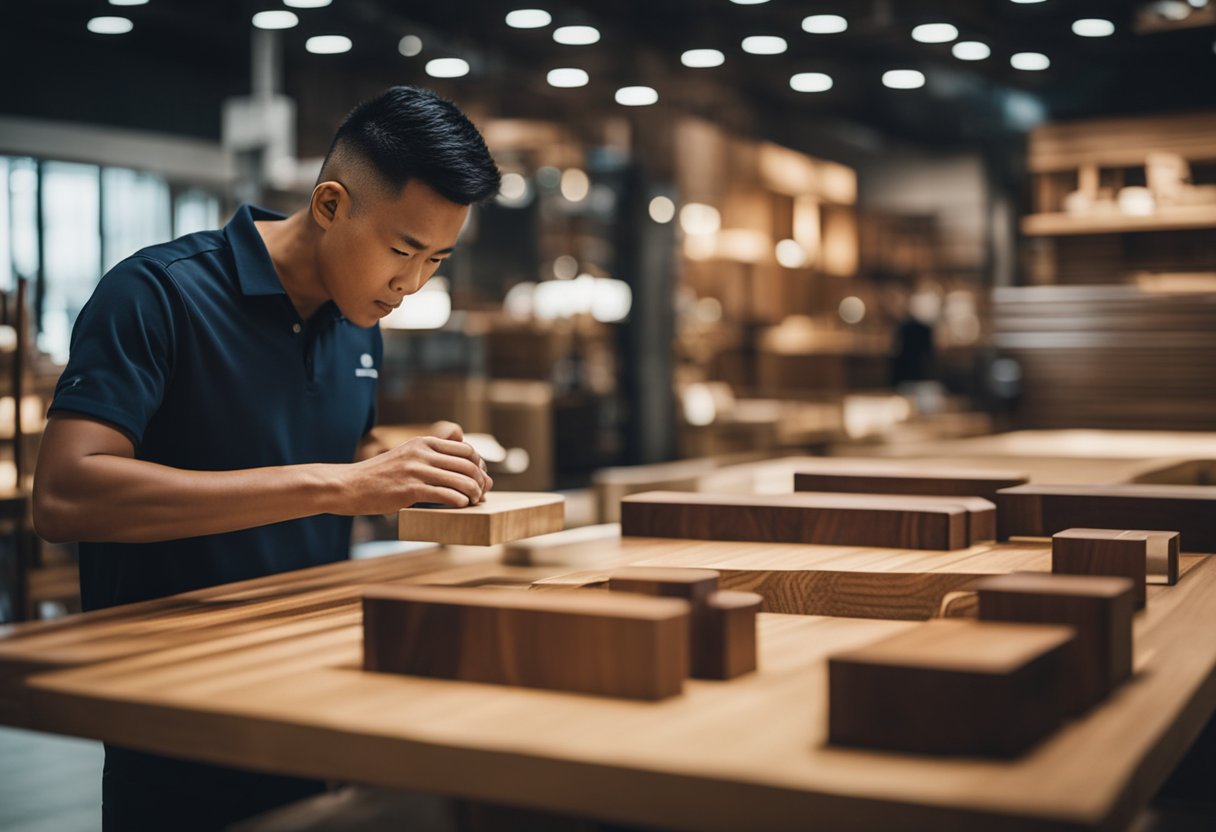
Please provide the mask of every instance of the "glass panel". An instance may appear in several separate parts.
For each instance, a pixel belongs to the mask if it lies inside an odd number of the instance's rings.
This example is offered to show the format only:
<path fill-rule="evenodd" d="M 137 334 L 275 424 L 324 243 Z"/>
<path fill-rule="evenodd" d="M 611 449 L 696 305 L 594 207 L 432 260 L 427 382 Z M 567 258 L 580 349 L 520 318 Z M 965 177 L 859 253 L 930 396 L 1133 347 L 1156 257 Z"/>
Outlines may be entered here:
<path fill-rule="evenodd" d="M 9 158 L 0 156 L 0 291 L 10 291 L 14 285 L 12 266 L 11 223 L 9 205 Z"/>
<path fill-rule="evenodd" d="M 42 168 L 42 207 L 45 261 L 44 268 L 44 304 L 38 346 L 58 361 L 66 361 L 71 327 L 100 276 L 99 189 L 99 172 L 96 166 L 47 161 Z"/>
<path fill-rule="evenodd" d="M 15 158 L 8 161 L 8 176 L 6 182 L 9 199 L 9 227 L 11 231 L 11 263 L 14 276 L 23 276 L 32 281 L 36 278 L 39 267 L 37 200 L 37 188 L 38 178 L 36 161 L 25 158 Z"/>
<path fill-rule="evenodd" d="M 107 168 L 102 171 L 103 267 L 106 271 L 141 248 L 171 239 L 170 189 L 166 181 L 157 175 L 123 168 Z"/>
<path fill-rule="evenodd" d="M 219 200 L 215 195 L 192 187 L 178 194 L 174 205 L 174 236 L 178 237 L 191 233 L 218 228 L 220 223 L 219 210 Z"/>

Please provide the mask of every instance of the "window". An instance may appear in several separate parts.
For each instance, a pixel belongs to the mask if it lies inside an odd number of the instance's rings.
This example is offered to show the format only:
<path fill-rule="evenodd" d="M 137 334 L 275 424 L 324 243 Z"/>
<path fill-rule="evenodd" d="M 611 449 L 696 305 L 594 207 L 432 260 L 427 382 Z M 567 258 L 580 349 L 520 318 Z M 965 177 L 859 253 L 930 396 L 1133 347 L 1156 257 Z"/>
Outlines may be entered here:
<path fill-rule="evenodd" d="M 99 278 L 101 260 L 99 194 L 99 170 L 96 166 L 61 162 L 45 162 L 42 167 L 42 188 L 43 250 L 45 257 L 43 268 L 43 304 L 38 346 L 60 363 L 67 359 L 71 326 Z"/>
<path fill-rule="evenodd" d="M 158 175 L 122 168 L 106 168 L 102 170 L 101 189 L 102 208 L 101 227 L 103 231 L 102 272 L 107 271 L 119 262 L 144 247 L 169 240 L 171 235 L 170 190 L 167 182 Z"/>

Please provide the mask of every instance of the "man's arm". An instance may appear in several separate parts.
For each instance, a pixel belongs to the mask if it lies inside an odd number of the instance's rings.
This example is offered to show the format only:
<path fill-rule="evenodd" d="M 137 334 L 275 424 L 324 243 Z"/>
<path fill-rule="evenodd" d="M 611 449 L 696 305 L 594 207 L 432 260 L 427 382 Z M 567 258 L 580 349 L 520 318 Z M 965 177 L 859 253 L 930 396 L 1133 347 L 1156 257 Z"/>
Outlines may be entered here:
<path fill-rule="evenodd" d="M 229 532 L 324 513 L 347 515 L 387 514 L 420 501 L 459 506 L 477 502 L 492 485 L 475 450 L 463 442 L 435 436 L 421 437 L 351 464 L 309 464 L 230 471 L 188 471 L 135 459 L 133 442 L 122 432 L 103 422 L 66 413 L 52 416 L 43 438 L 34 483 L 34 524 L 39 535 L 50 541 L 149 542 Z"/>

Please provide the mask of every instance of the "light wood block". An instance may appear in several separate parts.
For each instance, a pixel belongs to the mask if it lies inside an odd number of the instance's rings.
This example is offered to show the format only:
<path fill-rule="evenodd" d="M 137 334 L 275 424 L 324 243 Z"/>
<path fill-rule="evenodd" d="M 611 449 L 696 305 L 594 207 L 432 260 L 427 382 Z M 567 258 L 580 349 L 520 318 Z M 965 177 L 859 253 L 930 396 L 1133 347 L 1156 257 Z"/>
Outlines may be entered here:
<path fill-rule="evenodd" d="M 1058 624 L 1072 627 L 1077 633 L 1066 658 L 1066 689 L 1071 713 L 1080 713 L 1105 698 L 1115 686 L 1130 676 L 1132 670 L 1134 597 L 1132 582 L 1127 578 L 1033 573 L 1015 573 L 986 579 L 976 584 L 979 601 L 979 618 L 984 621 L 1001 621 L 1034 624 Z"/>
<path fill-rule="evenodd" d="M 590 593 L 544 594 L 476 589 L 387 586 L 367 589 L 363 595 L 364 670 L 446 679 L 540 688 L 636 699 L 657 700 L 680 694 L 687 673 L 689 649 L 689 604 L 678 599 Z"/>
<path fill-rule="evenodd" d="M 1136 609 L 1143 609 L 1147 599 L 1146 579 L 1147 575 L 1148 536 L 1142 532 L 1108 529 L 1090 529 L 1076 528 L 1059 532 L 1052 536 L 1052 573 L 1066 575 L 1091 575 L 1124 577 L 1132 581 Z"/>
<path fill-rule="evenodd" d="M 621 531 L 619 523 L 605 524 L 579 527 L 523 539 L 508 543 L 503 550 L 503 562 L 510 565 L 523 566 L 585 567 L 612 559 L 619 554 Z"/>
<path fill-rule="evenodd" d="M 763 601 L 761 596 L 753 592 L 720 591 L 708 596 L 703 613 L 695 631 L 693 641 L 692 664 L 695 669 L 694 676 L 704 679 L 731 679 L 753 672 L 757 669 L 757 647 L 756 618 Z"/>
<path fill-rule="evenodd" d="M 1041 740 L 1059 725 L 1066 712 L 1062 684 L 1067 646 L 1074 640 L 1074 631 L 1069 627 L 977 622 L 939 619 L 867 646 L 837 654 L 829 658 L 829 740 L 835 744 L 924 753 L 996 756 L 1015 756 Z"/>
<path fill-rule="evenodd" d="M 1180 533 L 1170 531 L 1148 531 L 1134 530 L 1147 536 L 1148 541 L 1147 562 L 1147 582 L 1152 584 L 1175 585 L 1179 579 Z"/>
<path fill-rule="evenodd" d="M 926 503 L 927 498 L 843 494 L 721 495 L 699 493 L 651 492 L 622 499 L 622 534 L 635 536 L 790 543 L 805 543 L 949 550 L 967 547 L 968 515 L 963 507 Z"/>
<path fill-rule="evenodd" d="M 827 458 L 823 461 L 800 465 L 794 476 L 795 491 L 922 495 L 933 496 L 974 496 L 994 501 L 996 491 L 1028 483 L 1027 475 L 1014 471 L 956 468 L 926 467 L 914 464 L 855 460 L 844 461 Z"/>
<path fill-rule="evenodd" d="M 491 492 L 486 494 L 484 503 L 462 508 L 408 508 L 398 511 L 399 539 L 424 541 L 456 545 L 478 545 L 489 546 L 560 531 L 564 524 L 564 498 L 557 494 L 521 492 Z"/>
<path fill-rule="evenodd" d="M 1083 527 L 1123 529 L 1129 528 L 1178 531 L 1182 551 L 1216 553 L 1216 486 L 1195 486 L 1144 484 L 1117 485 L 1027 485 L 1003 490 L 998 493 L 998 537 L 1003 540 L 1013 536 L 1050 536 L 1064 529 Z"/>

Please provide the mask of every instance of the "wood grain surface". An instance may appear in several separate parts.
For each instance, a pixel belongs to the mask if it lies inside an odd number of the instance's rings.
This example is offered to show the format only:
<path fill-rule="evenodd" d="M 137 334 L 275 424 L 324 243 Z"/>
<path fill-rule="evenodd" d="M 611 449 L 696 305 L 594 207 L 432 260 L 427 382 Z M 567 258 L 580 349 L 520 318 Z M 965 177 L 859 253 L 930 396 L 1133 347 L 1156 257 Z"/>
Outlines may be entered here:
<path fill-rule="evenodd" d="M 464 508 L 405 508 L 398 512 L 398 537 L 403 540 L 414 540 L 448 544 L 488 546 L 560 531 L 564 524 L 564 498 L 557 494 L 520 492 L 498 492 L 490 491 L 482 503 Z"/>
<path fill-rule="evenodd" d="M 1146 533 L 1121 530 L 1074 528 L 1058 532 L 1052 536 L 1052 572 L 1061 575 L 1085 575 L 1125 577 L 1132 583 L 1134 603 L 1137 609 L 1143 609 L 1147 601 L 1147 569 L 1149 541 Z"/>
<path fill-rule="evenodd" d="M 973 496 L 993 500 L 998 490 L 1028 483 L 1029 475 L 1011 470 L 992 470 L 922 466 L 879 460 L 847 460 L 826 458 L 821 461 L 804 462 L 794 474 L 795 491 L 954 496 Z"/>
<path fill-rule="evenodd" d="M 583 526 L 514 541 L 505 545 L 503 551 L 503 563 L 521 566 L 581 567 L 612 559 L 619 551 L 621 532 L 618 522 L 598 525 Z"/>

